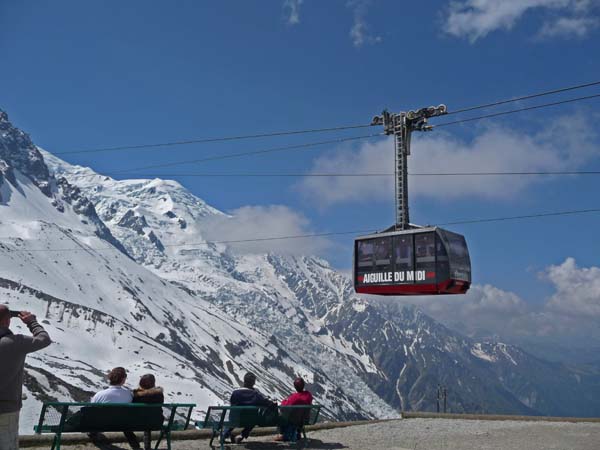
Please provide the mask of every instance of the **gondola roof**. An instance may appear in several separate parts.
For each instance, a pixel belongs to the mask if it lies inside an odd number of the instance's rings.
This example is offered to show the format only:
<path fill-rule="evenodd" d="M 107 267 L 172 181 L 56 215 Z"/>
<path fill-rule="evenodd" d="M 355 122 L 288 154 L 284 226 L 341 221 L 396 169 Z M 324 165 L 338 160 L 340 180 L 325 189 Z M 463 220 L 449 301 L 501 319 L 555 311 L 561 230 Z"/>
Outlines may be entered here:
<path fill-rule="evenodd" d="M 376 232 L 371 234 L 359 236 L 355 238 L 356 240 L 363 239 L 377 238 L 380 237 L 392 236 L 400 234 L 414 234 L 419 233 L 430 232 L 435 231 L 441 228 L 437 226 L 424 226 L 422 227 L 418 226 L 405 230 L 396 230 L 393 226 L 380 232 Z"/>

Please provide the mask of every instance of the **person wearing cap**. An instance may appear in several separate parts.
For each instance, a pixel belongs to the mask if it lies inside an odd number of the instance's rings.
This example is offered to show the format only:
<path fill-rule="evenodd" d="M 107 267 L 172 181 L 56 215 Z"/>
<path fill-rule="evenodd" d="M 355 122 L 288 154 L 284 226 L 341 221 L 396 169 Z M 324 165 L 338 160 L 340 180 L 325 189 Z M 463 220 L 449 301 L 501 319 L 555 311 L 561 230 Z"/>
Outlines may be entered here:
<path fill-rule="evenodd" d="M 287 406 L 310 405 L 312 404 L 313 398 L 312 393 L 305 389 L 305 382 L 302 377 L 297 377 L 293 382 L 296 392 L 292 394 L 281 402 L 281 406 Z M 274 438 L 277 441 L 286 441 L 290 440 L 294 433 L 300 433 L 294 426 L 286 425 L 280 427 L 280 434 Z"/>
<path fill-rule="evenodd" d="M 264 396 L 264 395 L 254 388 L 256 381 L 256 375 L 248 371 L 244 376 L 242 388 L 234 390 L 230 398 L 230 404 L 233 406 L 263 406 L 269 408 L 274 408 L 278 405 Z M 241 435 L 236 437 L 235 441 L 231 435 L 233 428 L 228 429 L 225 434 L 225 438 L 231 438 L 232 443 L 240 443 L 248 437 L 253 427 L 247 427 L 242 430 Z"/>
<path fill-rule="evenodd" d="M 10 329 L 11 313 L 7 305 L 0 305 L 0 450 L 18 450 L 19 413 L 22 407 L 22 392 L 24 376 L 24 364 L 27 354 L 43 349 L 51 344 L 51 340 L 48 334 L 37 321 L 36 316 L 26 311 L 22 311 L 16 315 L 29 329 L 33 336 L 27 336 L 19 334 L 13 334 Z"/>

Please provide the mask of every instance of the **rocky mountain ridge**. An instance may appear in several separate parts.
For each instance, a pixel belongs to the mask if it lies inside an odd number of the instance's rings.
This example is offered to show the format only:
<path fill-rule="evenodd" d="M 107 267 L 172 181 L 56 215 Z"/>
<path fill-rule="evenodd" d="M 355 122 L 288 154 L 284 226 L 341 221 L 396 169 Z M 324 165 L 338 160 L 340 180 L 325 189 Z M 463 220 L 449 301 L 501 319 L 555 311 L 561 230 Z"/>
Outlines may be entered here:
<path fill-rule="evenodd" d="M 586 393 L 598 387 L 592 376 L 534 358 L 515 347 L 497 343 L 477 342 L 455 333 L 413 308 L 401 308 L 357 298 L 349 280 L 321 259 L 309 256 L 242 253 L 204 239 L 203 228 L 208 217 L 228 217 L 193 195 L 177 182 L 165 180 L 115 180 L 82 167 L 74 166 L 36 148 L 26 135 L 12 126 L 5 113 L 0 115 L 0 167 L 4 167 L 0 181 L 0 291 L 10 304 L 34 310 L 45 322 L 56 342 L 48 351 L 33 355 L 29 361 L 27 413 L 33 417 L 39 409 L 36 398 L 78 399 L 103 386 L 102 374 L 113 365 L 127 365 L 134 375 L 153 370 L 174 400 L 197 401 L 200 411 L 212 403 L 225 402 L 247 369 L 258 373 L 261 389 L 276 399 L 288 393 L 291 377 L 304 375 L 329 418 L 393 417 L 401 410 L 434 410 L 437 384 L 448 386 L 451 411 L 565 415 L 598 414 L 600 405 Z"/>

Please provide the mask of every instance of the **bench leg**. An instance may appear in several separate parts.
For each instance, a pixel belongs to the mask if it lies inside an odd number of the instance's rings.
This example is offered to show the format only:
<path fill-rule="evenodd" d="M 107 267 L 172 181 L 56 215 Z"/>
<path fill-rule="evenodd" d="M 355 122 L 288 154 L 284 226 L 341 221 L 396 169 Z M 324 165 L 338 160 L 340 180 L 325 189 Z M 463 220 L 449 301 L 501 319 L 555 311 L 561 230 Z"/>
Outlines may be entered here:
<path fill-rule="evenodd" d="M 213 448 L 213 443 L 214 439 L 217 435 L 217 433 L 215 429 L 213 427 L 212 434 L 209 444 L 209 447 Z"/>
<path fill-rule="evenodd" d="M 155 450 L 157 450 L 162 440 L 164 434 L 164 430 L 161 430 L 160 434 L 155 446 Z"/>
<path fill-rule="evenodd" d="M 167 450 L 171 450 L 171 436 L 170 431 L 169 429 L 166 433 L 167 449 Z"/>
<path fill-rule="evenodd" d="M 225 434 L 223 430 L 221 430 L 220 437 L 220 450 L 224 450 L 225 436 Z"/>
<path fill-rule="evenodd" d="M 155 450 L 158 450 L 158 448 L 163 438 L 164 437 L 167 443 L 167 450 L 171 450 L 171 439 L 170 430 L 161 430 L 161 432 L 155 446 Z"/>
<path fill-rule="evenodd" d="M 61 433 L 56 433 L 52 444 L 51 450 L 60 450 L 61 438 Z"/>

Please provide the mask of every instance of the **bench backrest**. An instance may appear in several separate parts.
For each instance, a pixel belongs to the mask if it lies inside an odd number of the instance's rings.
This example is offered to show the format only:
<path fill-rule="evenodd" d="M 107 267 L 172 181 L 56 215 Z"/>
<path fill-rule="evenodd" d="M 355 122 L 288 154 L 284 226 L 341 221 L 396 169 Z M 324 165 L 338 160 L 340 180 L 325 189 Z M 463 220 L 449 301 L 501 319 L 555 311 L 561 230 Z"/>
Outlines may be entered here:
<path fill-rule="evenodd" d="M 260 424 L 263 419 L 264 413 L 264 409 L 256 407 L 258 408 L 244 409 L 233 409 L 229 411 L 228 421 L 232 426 L 237 427 L 245 427 L 252 426 Z"/>
<path fill-rule="evenodd" d="M 300 427 L 304 425 L 312 425 L 317 422 L 320 410 L 320 405 L 296 405 L 292 406 L 279 406 L 279 414 L 282 420 L 281 422 Z"/>
<path fill-rule="evenodd" d="M 202 423 L 198 422 L 198 426 L 202 428 L 208 428 L 219 429 L 229 427 L 270 426 L 274 426 L 284 424 L 291 424 L 300 427 L 304 425 L 314 424 L 318 419 L 320 409 L 320 405 L 298 405 L 294 406 L 279 406 L 278 411 L 272 408 L 253 406 L 210 406 Z"/>
<path fill-rule="evenodd" d="M 172 430 L 175 426 L 175 419 L 178 415 L 183 421 L 181 428 L 187 429 L 194 404 L 109 404 L 87 403 L 73 403 L 51 402 L 43 405 L 38 424 L 34 429 L 37 433 L 50 432 L 98 432 L 121 431 L 156 431 L 161 430 L 165 427 Z"/>
<path fill-rule="evenodd" d="M 90 432 L 101 431 L 105 432 L 116 431 L 158 431 L 162 429 L 164 420 L 162 407 L 134 408 L 123 406 L 112 406 L 100 407 L 84 407 L 80 410 L 79 415 L 72 416 L 65 424 L 65 431 L 72 427 L 76 428 L 79 432 Z"/>
<path fill-rule="evenodd" d="M 204 428 L 243 427 L 256 426 L 276 426 L 278 423 L 278 417 L 276 408 L 272 408 L 255 406 L 213 406 L 209 407 L 204 420 L 200 426 Z"/>

